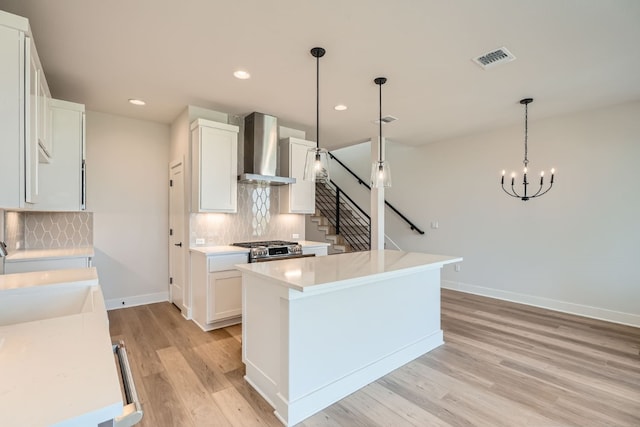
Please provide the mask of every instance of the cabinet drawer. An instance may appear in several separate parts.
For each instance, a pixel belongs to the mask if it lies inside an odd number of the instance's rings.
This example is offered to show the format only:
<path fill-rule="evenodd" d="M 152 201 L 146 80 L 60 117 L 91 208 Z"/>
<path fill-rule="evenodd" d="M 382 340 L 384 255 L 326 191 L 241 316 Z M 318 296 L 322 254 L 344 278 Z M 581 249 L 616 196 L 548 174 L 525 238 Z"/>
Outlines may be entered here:
<path fill-rule="evenodd" d="M 218 255 L 208 257 L 208 271 L 211 272 L 231 270 L 235 269 L 235 264 L 243 264 L 248 262 L 248 253 L 242 253 L 240 254 Z"/>

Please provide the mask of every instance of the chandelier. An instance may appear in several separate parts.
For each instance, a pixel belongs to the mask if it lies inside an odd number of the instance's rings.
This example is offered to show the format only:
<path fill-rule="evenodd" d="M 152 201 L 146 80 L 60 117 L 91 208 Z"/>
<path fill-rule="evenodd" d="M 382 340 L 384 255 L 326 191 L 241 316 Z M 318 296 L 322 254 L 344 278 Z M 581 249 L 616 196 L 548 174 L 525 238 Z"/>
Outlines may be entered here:
<path fill-rule="evenodd" d="M 511 178 L 511 185 L 509 190 L 504 186 L 505 176 L 505 170 L 502 171 L 501 183 L 503 191 L 510 196 L 519 198 L 523 201 L 542 196 L 550 190 L 554 182 L 555 169 L 551 169 L 550 181 L 548 186 L 545 190 L 544 179 L 544 171 L 540 172 L 539 186 L 538 190 L 532 195 L 528 190 L 528 186 L 533 184 L 528 181 L 528 166 L 529 162 L 528 157 L 528 105 L 534 100 L 531 98 L 525 98 L 519 102 L 525 106 L 525 127 L 524 150 L 524 158 L 523 162 L 524 166 L 523 173 L 522 189 L 521 193 L 518 193 L 515 188 L 516 173 L 512 171 Z"/>

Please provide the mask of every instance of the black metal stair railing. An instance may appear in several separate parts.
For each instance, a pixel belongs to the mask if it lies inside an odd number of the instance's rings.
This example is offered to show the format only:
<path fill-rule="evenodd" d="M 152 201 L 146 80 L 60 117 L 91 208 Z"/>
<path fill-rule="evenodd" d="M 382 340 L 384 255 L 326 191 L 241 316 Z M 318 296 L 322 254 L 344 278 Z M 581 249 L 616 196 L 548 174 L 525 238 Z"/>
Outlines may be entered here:
<path fill-rule="evenodd" d="M 370 249 L 371 229 L 371 221 L 369 215 L 365 212 L 342 190 L 331 180 L 329 184 L 321 183 L 316 183 L 316 208 L 319 213 L 327 219 L 332 230 L 332 234 L 334 234 L 341 237 L 350 250 L 355 251 L 365 251 Z"/>
<path fill-rule="evenodd" d="M 388 207 L 410 226 L 410 229 L 413 230 L 422 235 L 426 233 L 417 226 L 404 215 L 395 207 L 385 200 L 384 203 Z M 334 160 L 341 166 L 351 175 L 358 181 L 358 183 L 364 186 L 368 189 L 371 190 L 370 186 L 347 166 L 334 155 L 329 151 L 329 156 Z"/>

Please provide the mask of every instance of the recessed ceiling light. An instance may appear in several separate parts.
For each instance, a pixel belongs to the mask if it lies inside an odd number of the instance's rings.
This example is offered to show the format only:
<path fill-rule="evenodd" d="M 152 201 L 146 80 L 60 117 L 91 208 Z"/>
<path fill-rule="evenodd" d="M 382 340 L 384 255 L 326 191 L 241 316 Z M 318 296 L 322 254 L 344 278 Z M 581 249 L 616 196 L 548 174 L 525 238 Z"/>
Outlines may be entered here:
<path fill-rule="evenodd" d="M 343 104 L 338 104 L 340 105 L 337 105 L 333 108 L 337 111 L 342 111 L 347 110 L 348 107 L 347 106 Z"/>
<path fill-rule="evenodd" d="M 236 70 L 238 71 L 234 71 L 233 76 L 239 79 L 248 79 L 251 77 L 249 72 L 242 70 Z"/>
<path fill-rule="evenodd" d="M 138 99 L 129 99 L 128 102 L 134 105 L 138 106 L 142 106 L 146 105 L 146 102 L 142 100 Z"/>

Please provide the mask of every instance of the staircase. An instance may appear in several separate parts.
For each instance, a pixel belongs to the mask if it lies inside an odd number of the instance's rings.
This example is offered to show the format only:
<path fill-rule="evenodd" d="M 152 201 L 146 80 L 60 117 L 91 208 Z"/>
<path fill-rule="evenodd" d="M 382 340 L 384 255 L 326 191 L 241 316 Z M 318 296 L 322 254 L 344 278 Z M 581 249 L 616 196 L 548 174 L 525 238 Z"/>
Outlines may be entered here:
<path fill-rule="evenodd" d="M 325 235 L 325 240 L 331 244 L 330 253 L 338 253 L 370 250 L 370 217 L 350 199 L 334 182 L 328 183 L 316 183 L 316 213 L 310 218 Z"/>

